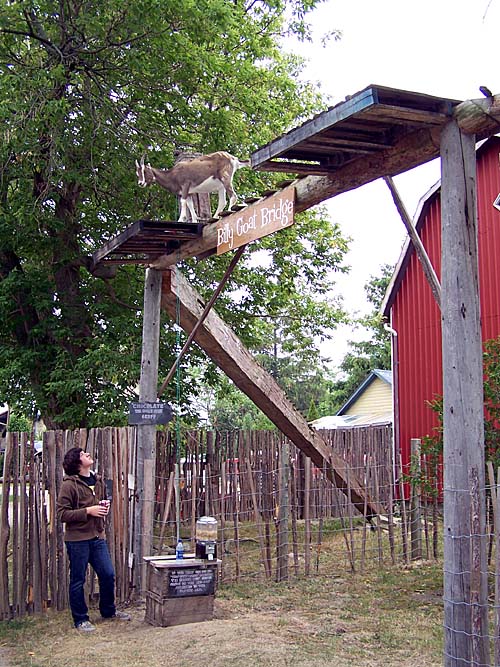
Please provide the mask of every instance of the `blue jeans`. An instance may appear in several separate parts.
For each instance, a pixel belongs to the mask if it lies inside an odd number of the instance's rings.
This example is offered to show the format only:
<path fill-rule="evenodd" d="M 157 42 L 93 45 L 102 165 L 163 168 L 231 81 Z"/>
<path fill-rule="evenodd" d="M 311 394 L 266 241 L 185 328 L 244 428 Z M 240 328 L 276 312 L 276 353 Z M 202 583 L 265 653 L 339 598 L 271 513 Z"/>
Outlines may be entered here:
<path fill-rule="evenodd" d="M 88 564 L 92 566 L 98 578 L 99 584 L 99 609 L 102 616 L 106 618 L 113 616 L 116 612 L 115 601 L 115 574 L 106 540 L 97 538 L 89 540 L 77 541 L 69 541 L 65 543 L 67 550 L 70 566 L 69 602 L 75 626 L 89 620 L 88 609 L 85 599 L 84 586 Z"/>

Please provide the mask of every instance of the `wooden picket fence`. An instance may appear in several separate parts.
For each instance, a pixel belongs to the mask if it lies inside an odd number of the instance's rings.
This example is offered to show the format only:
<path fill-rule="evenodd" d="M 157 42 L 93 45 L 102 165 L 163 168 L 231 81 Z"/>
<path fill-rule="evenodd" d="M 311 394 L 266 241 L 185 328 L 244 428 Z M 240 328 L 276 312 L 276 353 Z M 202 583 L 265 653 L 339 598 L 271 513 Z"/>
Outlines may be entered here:
<path fill-rule="evenodd" d="M 277 558 L 276 577 L 282 579 L 290 576 L 284 564 L 293 543 L 294 571 L 298 575 L 297 526 L 310 535 L 311 523 L 340 517 L 352 529 L 352 520 L 357 513 L 347 500 L 306 457 L 279 433 L 271 431 L 243 432 L 186 431 L 179 435 L 173 429 L 157 433 L 156 484 L 154 554 L 166 553 L 174 547 L 176 532 L 176 486 L 179 490 L 180 523 L 183 539 L 194 541 L 196 519 L 203 515 L 215 516 L 219 523 L 220 543 L 218 549 L 223 580 L 231 581 L 243 575 L 243 561 L 238 554 L 250 527 L 254 528 L 257 551 L 255 576 L 271 577 Z M 0 620 L 41 612 L 51 606 L 59 610 L 67 608 L 68 592 L 68 571 L 62 526 L 56 519 L 56 500 L 63 474 L 62 459 L 66 450 L 76 445 L 90 452 L 101 475 L 112 482 L 112 511 L 108 520 L 108 542 L 115 567 L 117 603 L 134 598 L 134 568 L 138 566 L 133 560 L 135 496 L 136 427 L 110 428 L 45 432 L 42 456 L 37 456 L 27 434 L 8 433 L 5 449 L 0 511 Z M 321 432 L 328 444 L 348 461 L 373 498 L 392 511 L 393 501 L 392 431 L 389 425 Z M 88 594 L 94 595 L 95 577 L 88 576 Z M 174 470 L 179 461 L 180 479 L 176 485 Z M 304 574 L 312 572 L 306 556 Z M 289 525 L 293 539 L 287 538 Z M 226 562 L 231 551 L 231 565 Z"/>

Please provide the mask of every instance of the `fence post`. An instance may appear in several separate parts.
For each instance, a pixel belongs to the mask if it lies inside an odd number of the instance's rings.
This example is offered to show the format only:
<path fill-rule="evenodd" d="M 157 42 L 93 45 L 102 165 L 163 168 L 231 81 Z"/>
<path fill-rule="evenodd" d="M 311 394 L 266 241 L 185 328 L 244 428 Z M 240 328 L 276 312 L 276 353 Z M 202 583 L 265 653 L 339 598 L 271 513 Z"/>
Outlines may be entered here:
<path fill-rule="evenodd" d="M 283 438 L 281 442 L 280 455 L 280 487 L 279 510 L 277 538 L 278 542 L 277 547 L 277 581 L 288 580 L 288 543 L 289 499 L 289 479 L 290 475 L 289 460 L 289 439 Z"/>
<path fill-rule="evenodd" d="M 411 486 L 410 526 L 411 542 L 411 559 L 416 560 L 422 558 L 422 542 L 421 519 L 421 482 L 420 478 L 421 468 L 420 454 L 421 448 L 421 440 L 416 438 L 411 438 L 411 471 L 412 477 L 416 479 L 415 483 L 412 478 Z"/>

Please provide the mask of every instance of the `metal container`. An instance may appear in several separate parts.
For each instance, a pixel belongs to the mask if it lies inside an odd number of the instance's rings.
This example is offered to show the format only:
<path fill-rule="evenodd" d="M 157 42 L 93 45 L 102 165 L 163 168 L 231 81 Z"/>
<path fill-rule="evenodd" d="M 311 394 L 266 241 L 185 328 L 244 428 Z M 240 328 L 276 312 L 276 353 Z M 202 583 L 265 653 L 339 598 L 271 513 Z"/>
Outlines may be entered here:
<path fill-rule="evenodd" d="M 217 556 L 217 538 L 218 522 L 214 517 L 204 516 L 197 520 L 196 525 L 195 538 L 196 536 L 196 545 L 195 554 L 197 558 L 209 560 L 214 560 Z"/>

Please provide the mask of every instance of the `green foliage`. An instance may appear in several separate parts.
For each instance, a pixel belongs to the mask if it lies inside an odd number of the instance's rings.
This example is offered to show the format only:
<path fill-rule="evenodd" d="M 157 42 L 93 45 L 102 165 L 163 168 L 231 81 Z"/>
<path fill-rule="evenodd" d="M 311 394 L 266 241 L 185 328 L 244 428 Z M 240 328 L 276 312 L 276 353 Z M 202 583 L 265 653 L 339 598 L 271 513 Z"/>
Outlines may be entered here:
<path fill-rule="evenodd" d="M 301 58 L 283 53 L 279 38 L 289 31 L 308 39 L 306 16 L 317 0 L 281 0 L 229 3 L 224 0 L 181 0 L 167 3 L 153 0 L 66 2 L 48 0 L 26 3 L 0 1 L 0 309 L 0 402 L 12 402 L 27 412 L 35 403 L 49 428 L 125 424 L 128 403 L 136 398 L 141 355 L 143 267 L 120 266 L 112 280 L 90 272 L 90 255 L 116 233 L 138 218 L 176 219 L 176 200 L 159 188 L 138 190 L 133 163 L 144 152 L 153 164 L 166 167 L 173 163 L 175 150 L 187 148 L 205 152 L 223 148 L 242 158 L 323 107 L 315 88 L 300 81 Z M 329 299 L 330 269 L 340 270 L 347 244 L 321 213 L 302 215 L 295 226 L 253 245 L 234 276 L 235 286 L 220 302 L 221 314 L 253 350 L 266 350 L 273 327 L 261 314 L 279 319 L 281 345 L 293 351 L 316 346 L 315 337 L 342 317 L 341 309 Z M 202 264 L 183 262 L 183 270 L 203 295 L 210 294 L 231 258 L 211 258 Z M 188 369 L 203 363 L 203 355 L 194 347 L 182 363 L 182 411 L 189 416 L 197 386 Z M 236 190 L 249 196 L 274 183 L 273 177 L 243 170 L 237 174 Z M 161 323 L 160 378 L 174 360 L 175 330 L 168 322 Z M 176 389 L 169 387 L 164 399 L 174 398 Z"/>
<path fill-rule="evenodd" d="M 250 399 L 246 395 L 239 391 L 227 377 L 221 374 L 220 376 L 218 389 L 215 393 L 213 402 L 208 411 L 208 418 L 209 422 L 214 429 L 221 431 L 252 430 L 270 430 L 274 429 L 274 425 Z"/>
<path fill-rule="evenodd" d="M 347 353 L 340 365 L 340 369 L 346 378 L 336 382 L 333 389 L 333 396 L 336 412 L 344 404 L 373 369 L 391 370 L 391 358 L 390 335 L 384 328 L 383 318 L 380 313 L 380 308 L 392 275 L 393 267 L 384 264 L 381 268 L 381 274 L 378 278 L 372 276 L 365 286 L 368 301 L 373 305 L 373 311 L 367 316 L 353 320 L 354 325 L 364 328 L 369 336 L 368 340 L 358 342 L 350 341 L 351 351 Z"/>
<path fill-rule="evenodd" d="M 500 467 L 500 337 L 485 342 L 483 356 L 484 382 L 483 386 L 485 414 L 484 428 L 485 442 L 485 462 L 491 461 L 495 470 Z M 419 485 L 429 493 L 437 493 L 437 467 L 443 452 L 443 396 L 437 396 L 427 404 L 437 417 L 438 424 L 433 433 L 428 435 L 422 439 L 421 452 L 427 460 L 427 469 L 423 469 L 417 474 L 417 462 L 412 462 L 410 474 L 406 480 Z"/>
<path fill-rule="evenodd" d="M 29 433 L 32 429 L 32 423 L 28 418 L 21 414 L 14 413 L 10 413 L 9 419 L 8 430 L 11 432 L 25 432 Z"/>
<path fill-rule="evenodd" d="M 486 416 L 485 423 L 485 432 L 486 460 L 492 461 L 495 470 L 500 467 L 500 431 L 499 427 L 500 423 L 500 337 L 486 342 L 483 355 L 484 371 L 484 396 Z"/>
<path fill-rule="evenodd" d="M 316 404 L 312 398 L 311 399 L 307 416 L 307 422 L 311 422 L 318 418 L 319 416 L 318 410 Z"/>

